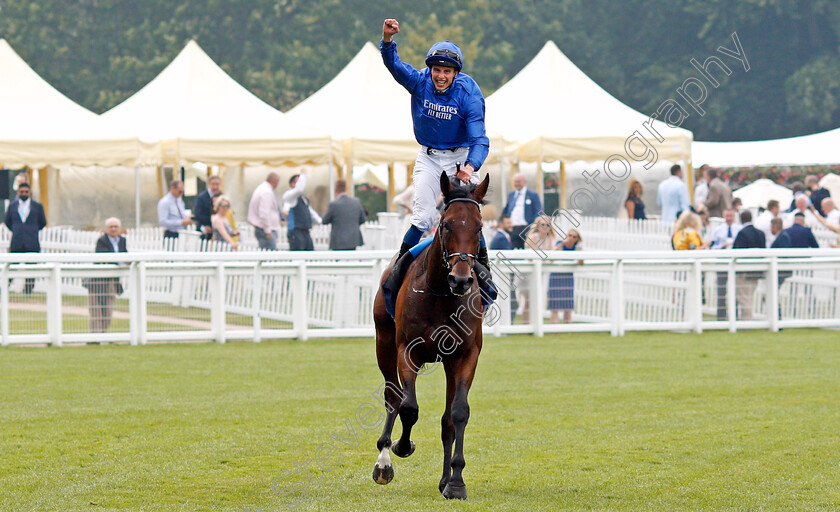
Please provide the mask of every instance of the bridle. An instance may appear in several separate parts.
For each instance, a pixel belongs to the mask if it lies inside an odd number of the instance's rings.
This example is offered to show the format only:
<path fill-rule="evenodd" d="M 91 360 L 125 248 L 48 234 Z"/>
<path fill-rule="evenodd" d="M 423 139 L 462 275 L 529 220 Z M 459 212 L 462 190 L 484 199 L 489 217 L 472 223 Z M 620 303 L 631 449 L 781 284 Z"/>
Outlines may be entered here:
<path fill-rule="evenodd" d="M 442 214 L 437 231 L 441 234 L 439 237 L 444 268 L 451 272 L 453 266 L 449 261 L 454 257 L 458 257 L 458 261 L 465 261 L 469 262 L 469 259 L 472 258 L 472 265 L 469 266 L 473 270 L 477 256 L 474 254 L 457 252 L 453 253 L 449 253 L 444 243 L 442 234 L 443 218 Z M 481 207 L 477 201 L 469 198 L 456 198 L 446 202 L 443 212 L 445 213 L 448 208 L 452 203 L 459 202 L 466 202 L 474 204 L 480 211 Z"/>

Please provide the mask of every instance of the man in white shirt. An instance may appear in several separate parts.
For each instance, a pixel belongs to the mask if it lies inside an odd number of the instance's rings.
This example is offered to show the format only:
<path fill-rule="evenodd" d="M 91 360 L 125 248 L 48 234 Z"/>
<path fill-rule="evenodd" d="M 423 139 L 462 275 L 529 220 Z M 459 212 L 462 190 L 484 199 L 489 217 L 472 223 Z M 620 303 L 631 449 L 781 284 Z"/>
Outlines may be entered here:
<path fill-rule="evenodd" d="M 313 221 L 320 224 L 322 220 L 318 213 L 312 208 L 308 199 L 304 194 L 307 179 L 307 169 L 302 169 L 301 174 L 292 176 L 289 182 L 291 188 L 283 193 L 283 212 L 287 217 L 287 237 L 291 251 L 314 251 L 314 245 L 311 238 L 310 231 Z"/>
<path fill-rule="evenodd" d="M 740 225 L 735 224 L 735 213 L 733 209 L 728 208 L 723 211 L 723 216 L 725 223 L 717 227 L 713 232 L 711 249 L 731 249 L 741 227 Z M 717 272 L 717 320 L 722 321 L 727 320 L 727 308 L 726 297 L 728 276 L 726 272 Z"/>
<path fill-rule="evenodd" d="M 186 215 L 185 204 L 183 199 L 184 191 L 184 183 L 180 180 L 173 180 L 170 184 L 170 192 L 160 199 L 157 206 L 158 217 L 160 226 L 164 228 L 164 238 L 178 238 L 180 232 L 193 223 L 192 216 Z"/>
<path fill-rule="evenodd" d="M 771 225 L 772 219 L 778 216 L 780 209 L 780 203 L 776 200 L 769 200 L 766 209 L 755 219 L 754 226 L 763 232 L 764 232 L 766 240 L 769 240 L 776 237 L 772 235 Z"/>
<path fill-rule="evenodd" d="M 789 213 L 789 221 L 784 223 L 787 225 L 793 224 L 794 216 L 798 213 L 803 213 L 806 227 L 813 228 L 820 224 L 809 208 L 810 204 L 810 200 L 806 195 L 802 194 L 794 199 L 794 208 L 793 212 Z"/>
<path fill-rule="evenodd" d="M 699 177 L 694 192 L 694 205 L 698 210 L 701 205 L 703 205 L 709 194 L 709 180 L 707 172 L 709 168 L 709 164 L 703 164 L 699 170 Z"/>
<path fill-rule="evenodd" d="M 253 226 L 260 250 L 276 250 L 276 241 L 281 225 L 280 211 L 274 191 L 279 183 L 279 175 L 272 171 L 263 182 L 254 191 L 249 206 L 247 220 Z"/>
<path fill-rule="evenodd" d="M 835 226 L 840 226 L 840 211 L 836 208 L 832 198 L 828 197 L 822 200 L 820 207 L 821 211 L 825 212 L 825 218 L 828 223 Z"/>
<path fill-rule="evenodd" d="M 662 182 L 658 187 L 657 202 L 661 208 L 661 219 L 663 223 L 671 225 L 676 219 L 679 213 L 688 210 L 690 205 L 687 185 L 682 181 L 682 170 L 680 165 L 676 164 L 671 167 L 671 176 Z"/>

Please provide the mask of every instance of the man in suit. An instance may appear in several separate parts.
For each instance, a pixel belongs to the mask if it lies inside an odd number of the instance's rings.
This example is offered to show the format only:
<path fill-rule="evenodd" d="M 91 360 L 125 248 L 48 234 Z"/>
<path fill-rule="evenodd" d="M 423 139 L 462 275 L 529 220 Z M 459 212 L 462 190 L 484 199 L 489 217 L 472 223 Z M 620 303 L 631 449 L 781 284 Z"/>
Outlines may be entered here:
<path fill-rule="evenodd" d="M 5 217 L 5 224 L 12 234 L 9 249 L 10 253 L 40 253 L 39 231 L 45 227 L 47 222 L 43 205 L 31 199 L 31 189 L 28 183 L 20 183 L 18 190 L 18 197 L 10 204 Z M 34 287 L 35 278 L 26 278 L 24 290 L 26 295 L 30 295 Z"/>
<path fill-rule="evenodd" d="M 715 169 L 710 169 L 707 174 L 711 179 L 709 186 L 709 194 L 705 202 L 707 208 L 711 217 L 722 217 L 723 211 L 732 207 L 732 193 L 730 187 L 718 177 L 718 171 Z"/>
<path fill-rule="evenodd" d="M 95 278 L 88 278 L 83 281 L 84 286 L 88 289 L 89 297 L 89 319 L 90 331 L 94 333 L 107 332 L 110 325 L 116 296 L 123 293 L 123 288 L 118 277 L 97 277 Z M 96 241 L 95 253 L 112 253 L 127 252 L 126 239 L 121 233 L 121 223 L 119 219 L 113 217 L 106 220 L 106 226 L 105 233 Z"/>
<path fill-rule="evenodd" d="M 202 233 L 201 240 L 210 240 L 212 237 L 212 229 L 211 222 L 213 198 L 222 194 L 221 183 L 221 177 L 217 175 L 209 176 L 207 183 L 207 189 L 197 196 L 193 210 L 193 214 L 197 230 Z"/>
<path fill-rule="evenodd" d="M 512 223 L 509 215 L 503 214 L 499 221 L 497 233 L 491 241 L 490 246 L 490 250 L 509 250 L 514 249 L 512 242 Z M 514 275 L 510 273 L 508 281 L 511 297 L 511 324 L 514 321 L 519 305 L 514 285 Z"/>
<path fill-rule="evenodd" d="M 797 211 L 794 216 L 794 224 L 782 231 L 772 245 L 771 248 L 818 248 L 819 246 L 815 238 L 811 229 L 805 226 L 805 217 L 804 213 Z"/>
<path fill-rule="evenodd" d="M 740 319 L 750 321 L 753 317 L 753 307 L 755 290 L 759 279 L 763 277 L 763 272 L 738 272 L 736 276 L 736 302 L 740 308 L 741 314 Z M 740 218 L 742 226 L 735 239 L 733 245 L 733 249 L 766 249 L 766 240 L 764 232 L 756 228 L 752 223 L 752 216 L 750 211 L 746 210 L 741 213 Z"/>
<path fill-rule="evenodd" d="M 322 224 L 331 224 L 329 250 L 353 250 L 357 247 L 363 245 L 363 239 L 359 226 L 367 220 L 362 206 L 359 200 L 346 194 L 347 185 L 345 180 L 338 179 L 335 184 L 335 190 L 336 198 L 329 205 L 327 211 L 322 220 Z"/>
<path fill-rule="evenodd" d="M 535 221 L 537 216 L 542 211 L 542 206 L 538 193 L 528 190 L 526 184 L 526 180 L 523 174 L 517 173 L 513 178 L 514 191 L 509 194 L 508 200 L 502 214 L 510 216 L 512 224 L 511 241 L 514 249 L 524 249 L 525 237 L 525 233 L 529 225 Z"/>

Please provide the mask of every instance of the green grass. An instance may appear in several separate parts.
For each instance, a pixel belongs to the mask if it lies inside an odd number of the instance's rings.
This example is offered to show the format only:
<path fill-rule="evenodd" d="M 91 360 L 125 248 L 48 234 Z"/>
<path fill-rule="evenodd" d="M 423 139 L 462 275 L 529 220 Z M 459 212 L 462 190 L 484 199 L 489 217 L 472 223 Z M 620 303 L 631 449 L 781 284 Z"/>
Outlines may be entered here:
<path fill-rule="evenodd" d="M 837 510 L 840 506 L 840 407 L 840 353 L 837 332 L 786 330 L 775 335 L 766 332 L 693 334 L 633 333 L 621 338 L 590 334 L 545 337 L 487 338 L 470 398 L 472 415 L 467 429 L 465 478 L 470 498 L 466 503 L 446 503 L 437 491 L 441 460 L 439 418 L 443 408 L 443 371 L 418 378 L 420 420 L 412 433 L 418 449 L 410 459 L 394 458 L 396 478 L 389 486 L 377 486 L 370 478 L 379 431 L 364 431 L 356 423 L 353 412 L 372 397 L 380 382 L 372 340 L 330 340 L 251 343 L 35 348 L 10 347 L 0 350 L 0 454 L 0 511 L 141 510 L 287 510 L 293 499 L 272 494 L 272 478 L 313 457 L 321 444 L 333 442 L 343 460 L 333 471 L 311 469 L 307 495 L 297 510 L 641 510 Z M 346 419 L 353 428 L 359 446 L 346 446 L 330 436 L 347 436 Z"/>

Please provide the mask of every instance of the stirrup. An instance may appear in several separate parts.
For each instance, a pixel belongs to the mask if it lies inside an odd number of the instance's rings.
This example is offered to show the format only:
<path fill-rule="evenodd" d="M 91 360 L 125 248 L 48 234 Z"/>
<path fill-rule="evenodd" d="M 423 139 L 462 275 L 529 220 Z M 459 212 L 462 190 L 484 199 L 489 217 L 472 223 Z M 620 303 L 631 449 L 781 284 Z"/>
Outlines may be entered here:
<path fill-rule="evenodd" d="M 480 290 L 481 295 L 482 305 L 485 309 L 497 299 L 498 293 L 497 289 L 492 280 L 492 273 L 489 267 L 484 264 L 481 260 L 482 259 L 479 252 L 479 257 L 476 258 L 474 270 Z"/>

